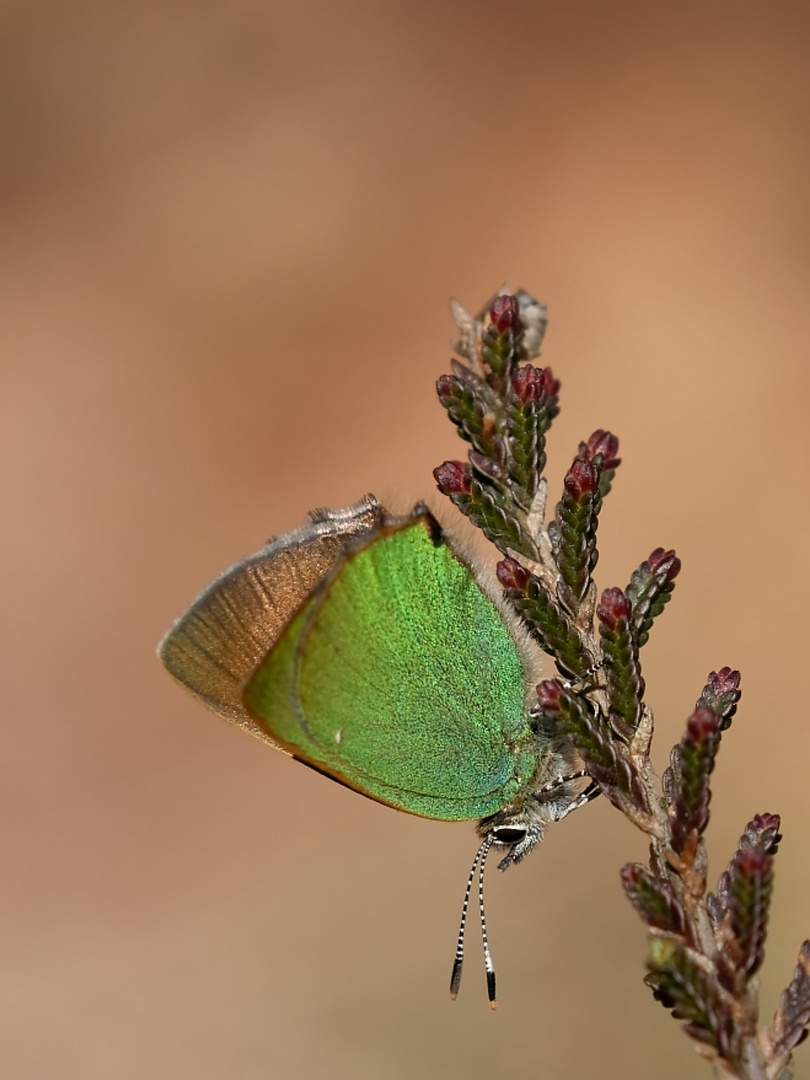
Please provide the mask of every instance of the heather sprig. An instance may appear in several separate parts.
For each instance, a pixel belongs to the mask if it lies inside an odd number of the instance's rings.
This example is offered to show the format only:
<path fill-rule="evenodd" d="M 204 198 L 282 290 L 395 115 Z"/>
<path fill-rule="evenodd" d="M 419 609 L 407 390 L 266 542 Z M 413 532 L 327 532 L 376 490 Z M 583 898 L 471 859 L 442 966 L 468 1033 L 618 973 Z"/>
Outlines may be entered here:
<path fill-rule="evenodd" d="M 639 864 L 627 864 L 621 871 L 622 884 L 630 901 L 644 920 L 650 927 L 682 939 L 691 946 L 696 942 L 696 933 L 693 924 L 669 883 L 660 879 L 651 871 Z"/>
<path fill-rule="evenodd" d="M 554 520 L 549 529 L 555 560 L 559 572 L 558 595 L 569 611 L 576 612 L 591 583 L 591 572 L 597 563 L 596 533 L 598 522 L 598 514 L 602 501 L 599 489 L 600 471 L 598 464 L 578 456 L 564 478 L 562 496 L 557 506 Z"/>
<path fill-rule="evenodd" d="M 448 461 L 434 472 L 440 490 L 507 556 L 511 551 L 534 561 L 539 557 L 539 537 L 531 521 L 542 491 L 546 434 L 559 409 L 559 383 L 549 368 L 537 368 L 530 361 L 537 356 L 545 327 L 545 309 L 525 293 L 498 295 L 490 304 L 487 317 L 471 318 L 457 303 L 453 309 L 462 336 L 455 349 L 467 363 L 451 360 L 451 374 L 441 376 L 437 382 L 438 397 L 463 440 L 471 445 L 463 479 L 448 467 L 465 465 Z"/>
<path fill-rule="evenodd" d="M 700 704 L 689 719 L 686 730 L 678 746 L 673 749 L 669 768 L 664 782 L 669 800 L 668 808 L 672 849 L 681 856 L 688 856 L 693 861 L 697 845 L 709 822 L 709 803 L 711 799 L 710 776 L 714 768 L 719 742 L 720 717 L 711 709 Z"/>
<path fill-rule="evenodd" d="M 810 941 L 805 941 L 801 948 L 792 981 L 781 996 L 779 1006 L 771 1024 L 760 1036 L 760 1042 L 765 1060 L 768 1077 L 779 1077 L 789 1072 L 791 1065 L 791 1051 L 807 1038 L 810 1021 Z"/>
<path fill-rule="evenodd" d="M 606 688 L 610 717 L 618 733 L 626 738 L 630 737 L 638 725 L 642 712 L 642 702 L 645 686 L 640 669 L 637 642 L 633 634 L 631 621 L 632 611 L 630 602 L 621 589 L 614 587 L 603 592 L 597 611 L 600 638 L 605 662 Z"/>
<path fill-rule="evenodd" d="M 810 940 L 802 945 L 794 975 L 768 1028 L 758 1032 L 757 974 L 763 962 L 773 884 L 774 859 L 781 838 L 778 814 L 757 814 L 746 826 L 736 850 L 712 893 L 707 890 L 708 859 L 705 840 L 712 794 L 711 783 L 723 732 L 729 728 L 740 699 L 740 673 L 727 666 L 710 673 L 660 781 L 649 759 L 655 719 L 646 699 L 640 657 L 654 623 L 670 600 L 682 564 L 674 551 L 658 546 L 631 574 L 627 588 L 607 587 L 598 601 L 593 573 L 598 561 L 597 532 L 603 501 L 610 492 L 620 462 L 618 437 L 601 427 L 581 442 L 563 481 L 552 519 L 547 522 L 546 437 L 559 409 L 560 383 L 549 368 L 535 366 L 548 319 L 545 307 L 524 291 L 498 294 L 473 318 L 454 300 L 450 306 L 460 333 L 451 372 L 437 380 L 439 399 L 468 448 L 466 461 L 446 461 L 433 472 L 439 488 L 504 555 L 496 569 L 504 599 L 539 647 L 553 658 L 561 677 L 540 682 L 531 722 L 568 740 L 599 789 L 650 839 L 650 866 L 631 862 L 620 872 L 624 890 L 649 932 L 646 982 L 723 1075 L 748 1080 L 789 1080 L 793 1050 L 805 1038 L 810 1020 Z"/>
<path fill-rule="evenodd" d="M 520 616 L 541 648 L 554 658 L 561 673 L 568 676 L 583 677 L 592 666 L 594 661 L 574 623 L 555 601 L 541 580 L 512 558 L 507 558 L 498 563 L 496 570 L 498 580 L 504 589 L 504 595 Z"/>
<path fill-rule="evenodd" d="M 538 706 L 546 721 L 551 721 L 566 732 L 577 747 L 589 773 L 613 802 L 620 806 L 644 806 L 644 794 L 635 765 L 626 756 L 621 754 L 608 728 L 587 696 L 574 691 L 559 680 L 542 681 L 537 688 Z"/>
<path fill-rule="evenodd" d="M 680 571 L 681 563 L 673 551 L 666 551 L 662 548 L 656 548 L 631 576 L 631 580 L 625 591 L 632 608 L 632 630 L 637 645 L 640 649 L 647 642 L 653 621 L 663 610 L 674 588 L 674 579 Z"/>

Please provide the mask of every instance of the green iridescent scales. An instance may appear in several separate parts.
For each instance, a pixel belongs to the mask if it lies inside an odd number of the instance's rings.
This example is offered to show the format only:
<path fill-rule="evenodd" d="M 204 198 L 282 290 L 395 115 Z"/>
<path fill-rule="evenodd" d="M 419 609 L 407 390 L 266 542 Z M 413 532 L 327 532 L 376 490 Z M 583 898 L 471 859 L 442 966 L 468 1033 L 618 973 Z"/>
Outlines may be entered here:
<path fill-rule="evenodd" d="M 344 555 L 286 628 L 245 688 L 244 702 L 255 720 L 296 757 L 371 797 L 411 813 L 445 821 L 481 818 L 498 812 L 532 781 L 538 762 L 524 702 L 526 680 L 521 654 L 499 611 L 477 583 L 471 571 L 440 538 L 430 517 L 423 515 L 373 538 L 367 545 Z"/>

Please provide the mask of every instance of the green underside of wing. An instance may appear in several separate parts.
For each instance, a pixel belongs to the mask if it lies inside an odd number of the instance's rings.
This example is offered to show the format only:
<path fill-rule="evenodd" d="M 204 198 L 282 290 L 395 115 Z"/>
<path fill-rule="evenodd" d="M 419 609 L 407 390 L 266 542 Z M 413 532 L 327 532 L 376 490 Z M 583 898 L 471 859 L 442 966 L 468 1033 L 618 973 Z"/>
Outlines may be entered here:
<path fill-rule="evenodd" d="M 294 618 L 248 684 L 244 695 L 247 708 L 274 739 L 320 770 L 374 798 L 408 812 L 442 820 L 466 820 L 498 812 L 531 779 L 536 765 L 524 705 L 524 673 L 520 653 L 495 606 L 445 543 L 435 543 L 422 519 L 381 537 L 346 559 L 333 579 L 316 592 Z"/>

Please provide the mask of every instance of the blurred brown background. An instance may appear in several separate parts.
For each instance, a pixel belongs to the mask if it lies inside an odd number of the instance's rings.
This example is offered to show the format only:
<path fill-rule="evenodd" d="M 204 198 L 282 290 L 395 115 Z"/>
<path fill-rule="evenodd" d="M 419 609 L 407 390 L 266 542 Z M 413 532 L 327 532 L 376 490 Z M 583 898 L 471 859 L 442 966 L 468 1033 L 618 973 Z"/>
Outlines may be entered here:
<path fill-rule="evenodd" d="M 675 546 L 685 563 L 674 599 L 645 652 L 648 695 L 658 719 L 657 760 L 662 766 L 711 667 L 741 667 L 745 697 L 717 767 L 709 850 L 718 873 L 754 811 L 781 811 L 785 829 L 762 997 L 768 1019 L 810 927 L 807 682 L 810 212 L 810 8 L 795 1 L 440 3 L 417 0 L 143 2 L 8 0 L 0 12 L 0 311 L 3 505 L 2 944 L 1 1074 L 16 1080 L 524 1077 L 708 1076 L 683 1034 L 643 987 L 644 933 L 618 886 L 621 863 L 644 856 L 644 840 L 602 800 L 558 827 L 523 868 L 488 879 L 490 929 L 500 983 L 500 1012 L 489 1015 L 475 932 L 460 1000 L 451 1006 L 446 993 L 465 876 L 476 844 L 471 827 L 424 822 L 375 805 L 260 746 L 204 711 L 160 670 L 153 649 L 172 619 L 213 575 L 319 505 L 345 505 L 369 489 L 401 508 L 433 490 L 431 467 L 462 450 L 433 396 L 450 354 L 449 294 L 474 309 L 506 279 L 547 300 L 552 318 L 543 356 L 563 381 L 563 411 L 552 432 L 549 469 L 553 491 L 579 440 L 601 425 L 620 434 L 624 461 L 601 521 L 600 585 L 621 584 L 655 545 Z M 810 1050 L 800 1049 L 796 1077 L 810 1077 Z"/>

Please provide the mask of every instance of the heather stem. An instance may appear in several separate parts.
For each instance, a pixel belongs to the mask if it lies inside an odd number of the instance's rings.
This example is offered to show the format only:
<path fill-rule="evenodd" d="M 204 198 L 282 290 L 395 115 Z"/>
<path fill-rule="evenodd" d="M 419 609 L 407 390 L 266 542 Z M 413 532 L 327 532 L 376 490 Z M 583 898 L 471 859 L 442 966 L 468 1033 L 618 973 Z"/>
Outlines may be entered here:
<path fill-rule="evenodd" d="M 498 297 L 474 320 L 456 304 L 453 312 L 462 335 L 456 351 L 467 361 L 439 380 L 439 398 L 469 449 L 466 462 L 447 461 L 435 471 L 438 486 L 505 555 L 496 569 L 505 599 L 539 647 L 553 658 L 561 677 L 543 680 L 537 687 L 536 722 L 567 740 L 607 799 L 650 838 L 650 865 L 630 864 L 621 871 L 624 891 L 649 929 L 648 983 L 657 999 L 676 1016 L 719 1076 L 745 1080 L 790 1080 L 793 1049 L 804 1039 L 810 1019 L 810 941 L 803 944 L 796 971 L 770 1027 L 758 1035 L 758 971 L 763 959 L 780 822 L 776 814 L 755 815 L 713 894 L 707 891 L 708 856 L 704 837 L 710 820 L 711 778 L 723 735 L 732 722 L 740 696 L 740 674 L 727 666 L 711 673 L 660 779 L 649 760 L 654 716 L 647 702 L 640 653 L 671 598 L 681 564 L 674 551 L 658 546 L 633 572 L 626 588 L 606 588 L 599 599 L 592 575 L 598 561 L 597 530 L 603 501 L 610 492 L 619 462 L 617 436 L 600 428 L 579 445 L 551 520 L 546 522 L 545 437 L 559 409 L 559 383 L 548 368 L 534 367 L 546 321 L 545 308 L 523 292 Z"/>

